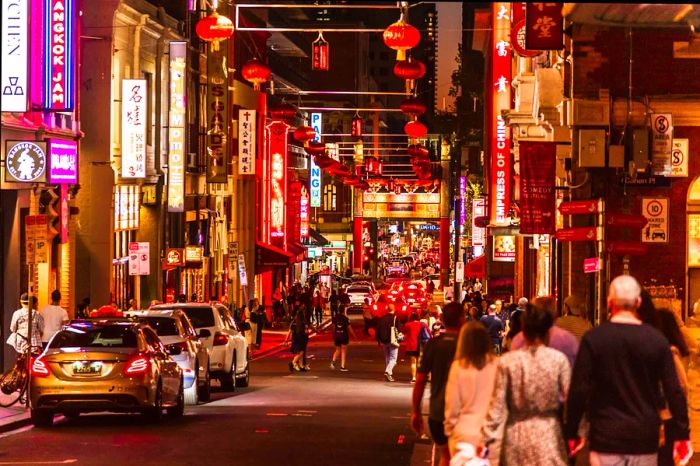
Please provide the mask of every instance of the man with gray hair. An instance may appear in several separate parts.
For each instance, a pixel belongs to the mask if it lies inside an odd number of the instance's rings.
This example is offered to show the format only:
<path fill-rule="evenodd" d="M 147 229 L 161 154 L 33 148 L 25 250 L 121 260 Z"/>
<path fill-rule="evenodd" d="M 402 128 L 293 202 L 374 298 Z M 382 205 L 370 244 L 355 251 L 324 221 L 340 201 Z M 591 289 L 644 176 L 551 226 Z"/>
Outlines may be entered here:
<path fill-rule="evenodd" d="M 674 455 L 682 465 L 687 464 L 693 454 L 689 439 L 689 425 L 687 401 L 678 379 L 669 343 L 658 330 L 641 322 L 637 313 L 641 300 L 639 283 L 632 276 L 619 276 L 610 283 L 608 302 L 611 317 L 609 321 L 587 332 L 582 338 L 578 355 L 574 366 L 567 403 L 565 433 L 571 454 L 575 454 L 583 447 L 584 441 L 579 435 L 579 425 L 584 413 L 590 424 L 588 439 L 590 443 L 590 462 L 592 466 L 632 465 L 637 466 L 654 466 L 658 464 L 659 433 L 660 425 L 659 408 L 666 402 L 672 415 L 674 445 Z"/>

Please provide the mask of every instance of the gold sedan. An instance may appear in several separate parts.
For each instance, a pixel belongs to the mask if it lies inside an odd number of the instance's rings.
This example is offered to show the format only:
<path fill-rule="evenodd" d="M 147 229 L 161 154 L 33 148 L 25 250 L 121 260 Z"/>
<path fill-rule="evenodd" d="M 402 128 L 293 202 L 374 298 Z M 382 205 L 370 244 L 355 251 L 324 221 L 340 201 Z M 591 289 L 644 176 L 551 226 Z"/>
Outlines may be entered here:
<path fill-rule="evenodd" d="M 62 413 L 69 417 L 75 417 L 81 413 L 105 411 L 116 412 L 140 412 L 152 420 L 160 420 L 164 408 L 171 417 L 181 416 L 184 412 L 184 388 L 182 371 L 177 364 L 167 353 L 165 348 L 153 330 L 134 323 L 105 319 L 75 321 L 65 327 L 54 336 L 44 353 L 32 361 L 30 373 L 30 386 L 31 418 L 34 425 L 40 427 L 51 427 L 55 413 Z"/>

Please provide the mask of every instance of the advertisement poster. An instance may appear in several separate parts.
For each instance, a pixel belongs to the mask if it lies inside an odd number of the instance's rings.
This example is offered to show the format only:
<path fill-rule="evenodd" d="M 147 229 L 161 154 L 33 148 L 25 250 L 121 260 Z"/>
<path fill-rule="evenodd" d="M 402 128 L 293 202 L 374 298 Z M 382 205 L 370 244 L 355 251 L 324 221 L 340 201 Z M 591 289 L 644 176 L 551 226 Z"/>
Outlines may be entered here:
<path fill-rule="evenodd" d="M 503 236 L 494 236 L 493 255 L 493 261 L 502 262 L 514 262 L 516 253 L 516 236 L 505 235 Z"/>
<path fill-rule="evenodd" d="M 555 229 L 556 196 L 555 192 L 556 168 L 556 142 L 542 142 L 522 141 L 519 146 L 520 150 L 520 232 L 524 234 L 553 234 Z"/>

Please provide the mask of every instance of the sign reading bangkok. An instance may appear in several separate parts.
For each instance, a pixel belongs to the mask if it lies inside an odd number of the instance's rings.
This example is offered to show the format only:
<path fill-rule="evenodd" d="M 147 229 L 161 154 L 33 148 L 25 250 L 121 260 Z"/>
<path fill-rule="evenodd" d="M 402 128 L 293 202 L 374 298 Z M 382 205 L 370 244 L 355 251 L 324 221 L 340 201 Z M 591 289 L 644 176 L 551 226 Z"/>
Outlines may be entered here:
<path fill-rule="evenodd" d="M 45 182 L 47 161 L 46 150 L 46 143 L 42 142 L 20 141 L 7 141 L 5 161 L 6 173 L 6 181 L 25 182 Z"/>
<path fill-rule="evenodd" d="M 74 53 L 74 0 L 44 0 L 44 48 L 45 52 L 44 73 L 44 108 L 51 110 L 72 110 L 74 91 L 73 87 L 74 77 L 73 63 Z"/>

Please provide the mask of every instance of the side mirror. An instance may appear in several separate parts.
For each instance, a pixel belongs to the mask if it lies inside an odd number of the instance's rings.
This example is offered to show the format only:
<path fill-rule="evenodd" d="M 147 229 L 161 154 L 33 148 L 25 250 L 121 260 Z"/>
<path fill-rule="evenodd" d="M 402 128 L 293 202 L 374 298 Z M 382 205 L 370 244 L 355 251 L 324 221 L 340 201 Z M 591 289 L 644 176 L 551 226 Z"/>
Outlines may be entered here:
<path fill-rule="evenodd" d="M 198 337 L 201 338 L 206 338 L 211 337 L 211 332 L 207 329 L 201 329 L 198 334 Z"/>
<path fill-rule="evenodd" d="M 167 347 L 167 351 L 169 355 L 174 356 L 182 354 L 182 349 L 180 346 L 176 345 L 170 345 Z"/>

